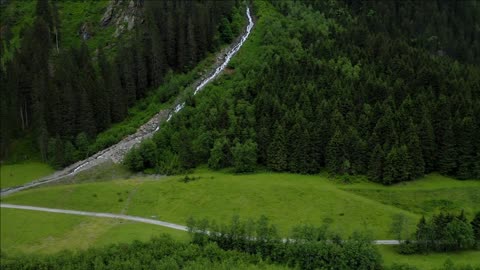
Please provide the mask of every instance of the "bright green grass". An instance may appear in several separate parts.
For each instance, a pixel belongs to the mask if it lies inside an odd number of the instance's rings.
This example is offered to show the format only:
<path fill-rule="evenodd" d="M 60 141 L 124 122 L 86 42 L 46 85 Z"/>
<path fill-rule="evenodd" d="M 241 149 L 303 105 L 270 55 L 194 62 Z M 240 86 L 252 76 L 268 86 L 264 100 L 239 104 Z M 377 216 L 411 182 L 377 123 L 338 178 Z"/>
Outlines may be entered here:
<path fill-rule="evenodd" d="M 343 189 L 365 197 L 415 213 L 427 215 L 441 210 L 458 212 L 464 209 L 468 216 L 473 216 L 475 212 L 480 211 L 480 181 L 476 180 L 460 181 L 455 181 L 450 178 L 435 174 L 431 174 L 419 180 L 401 183 L 390 187 L 372 183 L 365 183 L 355 184 L 347 186 Z"/>
<path fill-rule="evenodd" d="M 389 246 L 379 246 L 378 248 L 383 258 L 385 265 L 389 266 L 395 263 L 398 264 L 406 264 L 413 265 L 421 269 L 432 269 L 439 268 L 444 265 L 445 261 L 449 259 L 456 264 L 468 264 L 480 267 L 480 251 L 464 251 L 460 252 L 438 253 L 433 253 L 422 255 L 403 255 L 399 254 L 395 251 L 395 247 Z"/>
<path fill-rule="evenodd" d="M 202 178 L 186 184 L 179 181 L 180 176 L 165 177 L 158 180 L 150 180 L 146 178 L 133 178 L 128 180 L 47 187 L 29 190 L 4 198 L 3 202 L 50 207 L 92 211 L 113 212 L 118 213 L 128 204 L 127 214 L 147 217 L 156 216 L 162 220 L 183 224 L 189 216 L 200 218 L 205 217 L 219 221 L 229 220 L 235 213 L 244 218 L 257 218 L 261 215 L 267 215 L 272 222 L 278 225 L 281 233 L 286 235 L 291 227 L 300 223 L 321 224 L 328 222 L 332 230 L 347 235 L 356 230 L 370 230 L 376 239 L 391 239 L 395 237 L 389 232 L 392 216 L 398 214 L 404 215 L 408 221 L 407 233 L 413 231 L 416 223 L 421 215 L 417 212 L 420 203 L 428 201 L 449 201 L 459 209 L 467 209 L 467 215 L 480 210 L 480 198 L 471 194 L 480 194 L 480 181 L 458 181 L 446 178 L 440 179 L 438 187 L 434 183 L 435 175 L 403 185 L 387 187 L 372 183 L 361 183 L 348 185 L 335 183 L 323 176 L 306 176 L 290 174 L 264 173 L 245 175 L 237 175 L 199 170 L 194 175 Z M 430 214 L 438 208 L 425 208 L 422 213 Z M 421 198 L 411 195 L 421 191 Z M 454 197 L 449 190 L 454 190 Z"/>
<path fill-rule="evenodd" d="M 85 0 L 81 1 L 75 0 L 58 1 L 58 7 L 61 26 L 62 43 L 63 47 L 77 47 L 81 45 L 82 39 L 78 34 L 83 24 L 87 24 L 91 33 L 91 38 L 87 40 L 87 45 L 92 49 L 98 48 L 99 46 L 104 47 L 108 42 L 112 40 L 115 27 L 111 25 L 104 27 L 100 26 L 100 21 L 110 1 L 104 0 Z"/>
<path fill-rule="evenodd" d="M 340 184 L 321 176 L 306 176 L 290 174 L 262 173 L 247 175 L 237 175 L 200 169 L 194 173 L 199 179 L 189 183 L 180 182 L 181 176 L 164 177 L 154 181 L 146 177 L 133 177 L 123 180 L 52 186 L 29 190 L 2 198 L 3 202 L 60 208 L 119 213 L 148 217 L 155 216 L 161 220 L 184 224 L 188 216 L 213 218 L 219 222 L 228 222 L 233 214 L 238 214 L 243 218 L 257 218 L 262 214 L 267 215 L 284 236 L 292 226 L 301 223 L 321 224 L 326 221 L 330 222 L 331 230 L 347 235 L 356 230 L 370 230 L 376 239 L 394 239 L 389 231 L 392 214 L 404 214 L 409 221 L 409 232 L 413 231 L 420 214 L 415 213 L 419 203 L 430 200 L 449 200 L 456 206 L 473 211 L 480 211 L 480 202 L 476 196 L 467 199 L 469 193 L 480 193 L 480 181 L 459 181 L 436 175 L 430 175 L 419 180 L 389 187 L 367 182 Z M 2 211 L 2 248 L 8 252 L 54 252 L 66 248 L 83 248 L 117 242 L 127 242 L 134 239 L 145 240 L 159 232 L 167 231 L 182 240 L 189 239 L 185 233 L 151 225 L 114 221 L 107 219 L 82 218 L 73 222 L 65 215 L 14 210 L 18 214 L 7 216 Z M 441 266 L 448 257 L 457 263 L 478 264 L 479 251 L 406 256 L 397 254 L 392 247 L 379 247 L 387 265 L 394 263 L 409 263 L 423 269 Z M 49 222 L 43 222 L 40 228 L 33 227 L 43 215 L 51 219 L 51 223 L 59 222 L 64 228 L 60 233 L 50 236 Z M 39 216 L 27 223 L 18 213 Z M 19 244 L 14 239 L 21 233 L 30 230 L 35 231 L 30 234 L 25 234 Z M 423 192 L 421 198 L 408 196 L 413 192 Z M 427 215 L 433 213 L 437 209 L 425 209 Z M 402 209 L 394 206 L 400 198 Z M 456 190 L 454 196 L 447 190 Z M 377 193 L 384 196 L 372 196 Z"/>
<path fill-rule="evenodd" d="M 165 233 L 172 235 L 175 239 L 186 241 L 188 237 L 187 233 L 153 225 L 123 221 L 112 219 L 87 217 L 52 213 L 48 213 L 14 209 L 7 209 L 1 208 L 1 250 L 7 254 L 26 253 L 54 253 L 65 249 L 74 250 L 123 242 L 130 242 L 134 240 L 146 241 L 152 237 Z"/>
<path fill-rule="evenodd" d="M 55 171 L 48 165 L 44 163 L 38 162 L 26 162 L 26 163 L 7 165 L 0 165 L 0 187 L 3 188 L 20 185 L 50 174 Z"/>
<path fill-rule="evenodd" d="M 136 187 L 142 183 L 132 180 L 126 180 L 124 181 L 119 181 L 71 185 L 54 186 L 37 189 L 31 189 L 2 199 L 1 201 L 16 204 L 22 204 L 64 209 L 83 210 L 99 212 L 103 212 L 120 213 L 126 207 L 132 192 L 133 194 Z"/>
<path fill-rule="evenodd" d="M 342 190 L 325 178 L 320 176 L 306 176 L 290 174 L 282 174 L 266 173 L 247 175 L 235 175 L 205 171 L 194 174 L 201 177 L 199 180 L 186 184 L 178 181 L 179 177 L 173 177 L 160 183 L 151 181 L 144 182 L 138 189 L 136 194 L 132 199 L 128 213 L 133 215 L 148 216 L 155 215 L 162 219 L 177 223 L 184 223 L 189 216 L 198 217 L 206 217 L 221 222 L 228 221 L 235 213 L 244 218 L 257 218 L 261 215 L 267 215 L 275 225 L 277 224 L 282 234 L 287 235 L 292 226 L 302 223 L 320 225 L 326 222 L 330 224 L 331 229 L 344 235 L 348 235 L 357 230 L 371 230 L 375 238 L 380 239 L 390 238 L 389 227 L 392 214 L 404 214 L 412 223 L 419 218 L 415 214 L 362 197 Z"/>

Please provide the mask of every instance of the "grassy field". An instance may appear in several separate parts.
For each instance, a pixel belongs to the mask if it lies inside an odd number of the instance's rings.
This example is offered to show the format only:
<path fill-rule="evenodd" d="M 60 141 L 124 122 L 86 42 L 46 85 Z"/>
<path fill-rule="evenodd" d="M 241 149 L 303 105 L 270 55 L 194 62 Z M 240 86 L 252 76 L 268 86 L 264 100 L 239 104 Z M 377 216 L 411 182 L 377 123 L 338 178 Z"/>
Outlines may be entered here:
<path fill-rule="evenodd" d="M 38 162 L 26 162 L 24 163 L 8 165 L 0 165 L 0 187 L 3 188 L 20 185 L 50 174 L 55 171 L 48 165 L 44 163 Z"/>
<path fill-rule="evenodd" d="M 123 209 L 127 214 L 146 217 L 155 216 L 162 220 L 183 224 L 188 217 L 193 216 L 199 218 L 205 217 L 219 221 L 228 220 L 236 213 L 245 218 L 256 218 L 262 215 L 268 216 L 272 222 L 278 225 L 281 233 L 287 235 L 291 227 L 299 223 L 318 224 L 329 223 L 331 230 L 347 235 L 355 231 L 371 231 L 375 239 L 390 239 L 395 237 L 390 233 L 392 215 L 404 215 L 408 222 L 408 231 L 412 232 L 422 214 L 429 215 L 443 208 L 454 211 L 465 209 L 468 216 L 480 210 L 480 181 L 458 181 L 434 175 L 402 185 L 387 187 L 372 183 L 340 184 L 328 179 L 324 176 L 307 176 L 291 174 L 262 173 L 249 175 L 236 175 L 205 170 L 200 170 L 190 176 L 199 177 L 195 181 L 187 183 L 180 182 L 181 176 L 168 177 L 152 180 L 147 177 L 142 177 L 104 182 L 53 186 L 30 190 L 3 198 L 3 202 L 59 208 L 120 213 Z M 428 207 L 419 208 L 422 203 L 427 203 Z"/>
<path fill-rule="evenodd" d="M 396 214 L 404 215 L 408 221 L 408 231 L 413 232 L 417 221 L 422 214 L 429 215 L 441 209 L 456 211 L 464 208 L 469 217 L 476 211 L 480 211 L 480 181 L 459 181 L 433 174 L 419 180 L 389 187 L 367 182 L 348 184 L 339 183 L 322 175 L 306 176 L 292 174 L 262 173 L 246 175 L 238 175 L 201 169 L 190 175 L 198 178 L 194 181 L 187 183 L 180 181 L 184 176 L 156 178 L 129 175 L 129 179 L 50 186 L 26 191 L 2 198 L 2 202 L 59 208 L 120 213 L 148 217 L 154 216 L 158 219 L 183 224 L 189 216 L 210 218 L 222 222 L 228 221 L 235 213 L 244 218 L 256 218 L 260 215 L 265 214 L 276 224 L 283 235 L 287 235 L 291 227 L 300 223 L 319 224 L 328 223 L 332 231 L 347 235 L 356 230 L 370 231 L 375 239 L 391 239 L 395 237 L 390 233 L 391 217 Z M 66 248 L 74 249 L 128 241 L 135 239 L 144 240 L 151 236 L 164 232 L 174 233 L 178 239 L 187 239 L 186 233 L 149 225 L 111 220 L 32 212 L 23 210 L 2 209 L 2 250 L 9 252 L 53 252 Z M 480 264 L 480 251 L 469 252 L 407 256 L 398 255 L 392 247 L 379 247 L 386 264 L 396 263 L 408 263 L 423 268 L 441 266 L 447 258 L 451 258 L 454 262 Z M 431 201 L 428 207 L 418 206 Z"/>
<path fill-rule="evenodd" d="M 389 246 L 379 246 L 378 248 L 384 260 L 384 264 L 389 266 L 393 264 L 406 264 L 413 265 L 420 269 L 438 269 L 444 265 L 445 261 L 449 259 L 456 264 L 464 265 L 467 264 L 474 266 L 480 267 L 480 251 L 465 251 L 459 252 L 437 253 L 424 254 L 412 255 L 403 255 L 399 254 L 395 251 L 395 247 Z"/>
<path fill-rule="evenodd" d="M 1 250 L 7 254 L 28 253 L 52 253 L 67 249 L 73 250 L 105 245 L 113 243 L 128 242 L 135 240 L 145 241 L 154 236 L 164 233 L 170 234 L 175 238 L 179 240 L 188 240 L 187 233 L 153 225 L 116 220 L 49 213 L 12 209 L 2 209 L 0 210 L 1 218 Z"/>

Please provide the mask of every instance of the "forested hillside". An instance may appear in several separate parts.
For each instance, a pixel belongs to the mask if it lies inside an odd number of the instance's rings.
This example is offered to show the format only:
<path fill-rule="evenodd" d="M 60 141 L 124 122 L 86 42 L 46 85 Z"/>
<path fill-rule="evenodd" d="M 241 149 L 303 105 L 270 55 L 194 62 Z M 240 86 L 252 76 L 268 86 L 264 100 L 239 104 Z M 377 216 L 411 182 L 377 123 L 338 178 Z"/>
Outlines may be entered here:
<path fill-rule="evenodd" d="M 258 165 L 272 170 L 311 174 L 326 168 L 332 174 L 368 175 L 370 179 L 386 184 L 413 179 L 433 171 L 463 179 L 480 178 L 480 68 L 474 59 L 478 58 L 479 27 L 478 4 L 474 1 L 463 1 L 452 4 L 447 1 L 398 2 L 317 1 L 268 1 L 275 11 L 271 14 L 257 14 L 269 21 L 258 25 L 250 43 L 245 45 L 226 77 L 200 95 L 190 98 L 185 109 L 157 133 L 153 140 L 146 142 L 128 155 L 126 163 L 133 171 L 154 168 L 161 173 L 181 173 L 203 163 L 214 169 L 233 167 L 238 172 L 253 171 Z M 433 34 L 439 37 L 435 47 L 427 42 Z"/>
<path fill-rule="evenodd" d="M 8 159 L 10 143 L 16 138 L 28 136 L 35 138 L 35 146 L 41 154 L 41 158 L 55 166 L 60 167 L 85 157 L 89 143 L 99 132 L 126 118 L 129 108 L 138 100 L 146 97 L 150 89 L 154 89 L 163 83 L 167 73 L 179 73 L 188 71 L 209 53 L 214 51 L 221 45 L 231 41 L 240 30 L 239 14 L 234 0 L 217 2 L 209 1 L 125 1 L 132 13 L 137 15 L 136 20 L 140 22 L 121 40 L 112 36 L 110 44 L 101 44 L 93 51 L 85 41 L 89 34 L 83 27 L 76 41 L 63 42 L 59 29 L 72 23 L 61 21 L 57 1 L 37 0 L 35 6 L 35 16 L 31 26 L 27 25 L 21 34 L 19 48 L 0 70 L 1 108 L 1 156 Z M 159 103 L 165 102 L 180 92 L 180 88 L 174 88 L 157 96 Z M 16 6 L 32 5 L 31 1 L 9 3 Z M 95 23 L 97 28 L 109 22 L 105 18 Z M 79 20 L 73 14 L 65 20 Z M 1 44 L 11 44 L 9 39 Z M 112 5 L 120 1 L 111 1 Z"/>

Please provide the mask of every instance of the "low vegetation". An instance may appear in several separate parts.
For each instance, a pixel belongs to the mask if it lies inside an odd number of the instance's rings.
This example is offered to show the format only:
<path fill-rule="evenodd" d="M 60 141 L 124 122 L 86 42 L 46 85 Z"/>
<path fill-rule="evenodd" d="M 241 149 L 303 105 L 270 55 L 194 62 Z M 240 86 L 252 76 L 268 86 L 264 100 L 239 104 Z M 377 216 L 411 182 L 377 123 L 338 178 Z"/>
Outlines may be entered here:
<path fill-rule="evenodd" d="M 181 224 L 190 216 L 203 217 L 217 221 L 228 219 L 234 212 L 246 218 L 253 218 L 263 214 L 269 217 L 278 227 L 280 233 L 285 236 L 294 221 L 318 225 L 329 223 L 331 229 L 345 236 L 355 231 L 371 229 L 374 237 L 378 239 L 393 239 L 397 236 L 391 232 L 392 215 L 404 216 L 406 223 L 404 233 L 413 233 L 417 222 L 423 214 L 430 218 L 436 211 L 445 209 L 441 203 L 419 212 L 417 205 L 429 201 L 442 200 L 450 202 L 448 210 L 460 212 L 463 208 L 468 218 L 472 218 L 476 211 L 480 211 L 480 198 L 469 195 L 480 192 L 480 183 L 476 181 L 460 181 L 434 175 L 403 185 L 388 187 L 373 183 L 363 182 L 345 184 L 329 179 L 324 175 L 311 176 L 275 173 L 264 173 L 237 175 L 221 172 L 214 172 L 203 169 L 190 174 L 188 178 L 197 180 L 184 182 L 185 176 L 170 176 L 156 179 L 146 176 L 130 176 L 129 180 L 54 186 L 29 190 L 3 198 L 2 202 L 78 210 L 112 212 L 120 212 L 129 197 L 129 206 L 125 213 L 132 215 L 147 217 L 155 216 L 159 219 Z M 410 192 L 421 192 L 422 196 L 417 198 L 409 196 Z M 455 189 L 459 196 L 451 197 L 450 189 Z M 358 190 L 362 190 L 364 195 L 359 195 Z M 399 197 L 402 204 L 396 203 Z M 388 200 L 389 193 L 394 195 Z M 382 194 L 376 197 L 370 194 Z M 118 202 L 121 197 L 124 202 Z"/>
<path fill-rule="evenodd" d="M 0 165 L 0 188 L 4 188 L 8 187 L 17 186 L 37 179 L 50 174 L 55 171 L 47 164 L 40 162 L 35 162 L 31 161 L 31 162 L 12 164 Z"/>

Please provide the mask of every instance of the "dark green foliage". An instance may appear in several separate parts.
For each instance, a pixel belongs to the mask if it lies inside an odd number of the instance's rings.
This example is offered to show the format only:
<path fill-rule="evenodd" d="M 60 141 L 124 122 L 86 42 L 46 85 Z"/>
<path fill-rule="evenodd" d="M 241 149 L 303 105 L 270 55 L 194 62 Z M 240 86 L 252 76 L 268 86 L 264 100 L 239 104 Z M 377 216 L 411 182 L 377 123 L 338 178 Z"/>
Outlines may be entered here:
<path fill-rule="evenodd" d="M 374 149 L 372 154 L 371 157 L 368 169 L 368 175 L 371 180 L 378 182 L 382 182 L 383 180 L 385 161 L 385 154 L 383 151 L 382 147 L 378 144 L 377 144 Z"/>
<path fill-rule="evenodd" d="M 458 216 L 448 213 L 441 213 L 433 216 L 428 222 L 423 216 L 417 225 L 417 229 L 415 235 L 415 240 L 412 242 L 408 242 L 402 245 L 413 245 L 414 249 L 409 249 L 418 252 L 426 252 L 435 251 L 440 252 L 471 249 L 475 244 L 475 219 L 470 224 L 462 211 Z M 405 247 L 401 249 L 405 251 Z"/>
<path fill-rule="evenodd" d="M 403 145 L 400 147 L 394 146 L 391 150 L 386 157 L 383 182 L 387 184 L 393 184 L 391 183 L 399 182 L 411 179 L 409 173 L 409 169 L 412 165 L 412 161 L 411 161 L 407 151 L 407 147 Z"/>
<path fill-rule="evenodd" d="M 128 244 L 119 244 L 76 252 L 64 252 L 51 255 L 31 255 L 7 256 L 2 253 L 1 268 L 5 270 L 28 269 L 91 269 L 104 270 L 135 269 L 227 269 L 224 267 L 235 269 L 269 269 L 273 266 L 251 255 L 235 251 L 223 251 L 216 243 L 209 243 L 205 245 L 200 245 L 175 241 L 169 235 L 162 235 L 145 242 L 135 241 Z"/>
<path fill-rule="evenodd" d="M 257 160 L 257 144 L 250 140 L 249 140 L 242 144 L 237 142 L 232 148 L 231 151 L 233 159 L 233 163 L 235 172 L 240 173 L 246 172 L 250 172 L 254 171 Z"/>
<path fill-rule="evenodd" d="M 291 237 L 284 241 L 279 237 L 276 227 L 264 216 L 255 221 L 251 220 L 241 221 L 238 216 L 234 216 L 230 224 L 217 226 L 216 224 L 205 219 L 201 220 L 190 219 L 187 223 L 193 244 L 206 245 L 211 242 L 218 244 L 224 250 L 235 250 L 258 256 L 268 261 L 302 269 L 381 269 L 381 257 L 369 238 L 363 235 L 355 233 L 349 238 L 343 241 L 337 237 L 335 240 L 327 240 L 327 227 L 298 226 L 293 229 Z"/>
<path fill-rule="evenodd" d="M 267 160 L 269 168 L 275 171 L 283 171 L 287 169 L 287 160 L 286 141 L 285 132 L 282 126 L 278 122 L 274 131 L 272 140 L 268 147 L 268 152 L 267 156 L 268 156 Z"/>
<path fill-rule="evenodd" d="M 229 164 L 228 162 L 228 158 L 230 151 L 229 147 L 228 146 L 228 142 L 225 138 L 221 138 L 217 140 L 216 140 L 212 149 L 211 150 L 210 157 L 208 161 L 208 165 L 210 168 L 217 169 L 225 167 Z"/>
<path fill-rule="evenodd" d="M 116 39 L 110 43 L 117 47 L 108 51 L 117 52 L 108 60 L 102 48 L 98 48 L 98 54 L 93 54 L 84 42 L 77 48 L 59 48 L 57 30 L 61 27 L 57 12 L 55 1 L 45 0 L 37 0 L 34 23 L 21 34 L 21 48 L 1 69 L 0 84 L 2 88 L 1 97 L 2 101 L 1 130 L 2 145 L 1 158 L 8 157 L 6 150 L 15 137 L 28 136 L 33 135 L 37 140 L 37 149 L 43 159 L 52 161 L 58 158 L 47 156 L 48 139 L 54 137 L 66 143 L 83 131 L 91 140 L 100 132 L 125 119 L 128 115 L 128 111 L 139 99 L 147 96 L 147 90 L 158 88 L 169 71 L 184 72 L 192 68 L 211 51 L 217 49 L 220 43 L 214 46 L 214 37 L 222 34 L 218 31 L 221 21 L 231 23 L 232 12 L 238 13 L 233 0 L 222 1 L 222 5 L 217 5 L 215 1 L 147 1 L 137 7 L 145 9 L 145 23 L 136 24 L 133 35 L 118 44 Z M 64 166 L 84 156 L 85 150 L 79 150 L 80 154 L 71 155 L 61 163 L 55 162 L 54 166 Z M 166 102 L 180 91 L 181 87 L 172 87 L 173 91 L 165 91 L 159 102 Z M 148 161 L 145 166 L 156 166 L 156 161 Z M 185 162 L 184 167 L 192 167 L 191 163 Z M 224 29 L 230 29 L 230 25 L 223 25 Z"/>
<path fill-rule="evenodd" d="M 477 212 L 475 216 L 471 222 L 471 224 L 474 236 L 477 243 L 477 247 L 480 247 L 480 212 Z"/>
<path fill-rule="evenodd" d="M 441 37 L 442 43 L 434 50 L 426 45 L 425 33 L 439 33 L 441 29 L 425 29 L 418 15 L 402 10 L 418 23 L 422 33 L 415 33 L 406 22 L 393 22 L 404 18 L 396 13 L 389 17 L 374 12 L 378 9 L 388 15 L 399 8 L 389 3 L 384 6 L 376 2 L 343 3 L 332 1 L 270 1 L 266 5 L 277 12 L 262 14 L 255 29 L 263 39 L 247 41 L 245 49 L 232 64 L 235 69 L 233 74 L 222 77 L 217 85 L 210 86 L 200 95 L 193 97 L 184 110 L 167 125 L 185 135 L 194 149 L 193 154 L 185 156 L 172 144 L 173 134 L 162 129 L 166 143 L 159 145 L 158 152 L 169 152 L 178 157 L 183 169 L 191 168 L 190 164 L 209 164 L 210 168 L 219 169 L 234 165 L 230 147 L 249 140 L 257 144 L 257 163 L 273 170 L 300 173 L 317 173 L 324 167 L 333 174 L 368 174 L 372 180 L 386 185 L 414 179 L 435 171 L 465 179 L 478 177 L 480 170 L 479 114 L 478 104 L 480 71 L 477 64 L 467 65 L 462 57 L 448 53 L 462 61 L 438 55 L 437 51 L 449 46 L 449 38 Z M 441 7 L 445 12 L 434 19 L 456 18 L 450 22 L 442 21 L 447 30 L 466 19 Z M 391 1 L 426 14 L 432 13 L 429 5 L 413 2 Z M 199 47 L 205 46 L 204 40 L 195 39 Z M 458 6 L 470 7 L 472 2 L 462 3 Z M 394 25 L 399 25 L 399 32 L 394 31 Z M 204 139 L 207 131 L 210 139 Z M 428 20 L 427 25 L 436 25 Z M 472 43 L 478 40 L 474 35 Z M 418 36 L 418 42 L 411 41 Z"/>
<path fill-rule="evenodd" d="M 135 147 L 130 151 L 126 154 L 124 161 L 123 161 L 127 168 L 133 171 L 142 171 L 147 168 L 151 168 L 155 166 L 157 162 L 156 145 L 152 140 L 147 140 L 138 147 Z"/>

